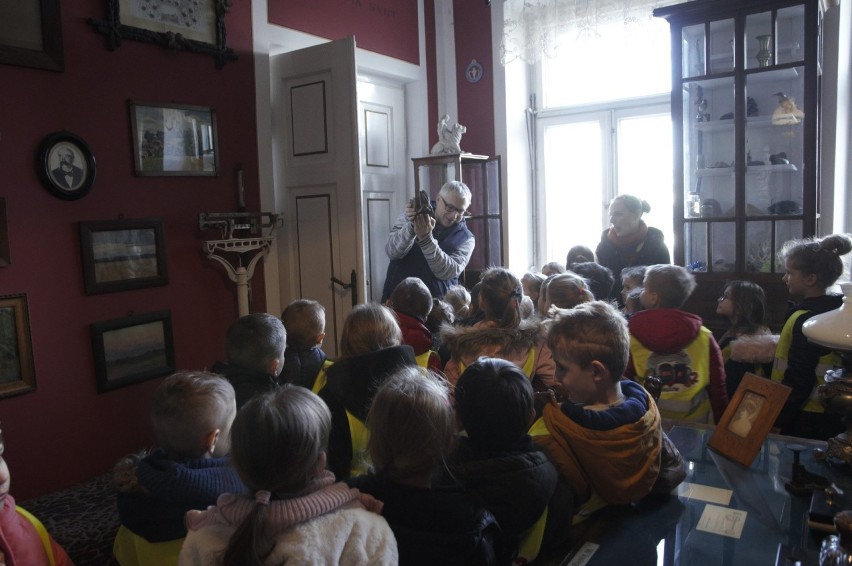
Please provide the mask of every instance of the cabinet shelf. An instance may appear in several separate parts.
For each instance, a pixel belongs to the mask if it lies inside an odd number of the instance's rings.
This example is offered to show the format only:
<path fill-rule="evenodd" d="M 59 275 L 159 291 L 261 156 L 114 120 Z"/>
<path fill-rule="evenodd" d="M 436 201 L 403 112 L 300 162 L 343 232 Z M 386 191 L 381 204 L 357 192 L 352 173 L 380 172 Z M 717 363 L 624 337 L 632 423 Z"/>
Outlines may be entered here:
<path fill-rule="evenodd" d="M 750 174 L 755 175 L 765 173 L 792 173 L 799 170 L 794 164 L 783 164 L 775 165 L 771 164 L 769 165 L 751 165 L 747 167 L 746 175 Z M 695 172 L 698 177 L 717 177 L 729 175 L 734 176 L 734 167 L 716 167 L 710 168 L 697 169 Z"/>

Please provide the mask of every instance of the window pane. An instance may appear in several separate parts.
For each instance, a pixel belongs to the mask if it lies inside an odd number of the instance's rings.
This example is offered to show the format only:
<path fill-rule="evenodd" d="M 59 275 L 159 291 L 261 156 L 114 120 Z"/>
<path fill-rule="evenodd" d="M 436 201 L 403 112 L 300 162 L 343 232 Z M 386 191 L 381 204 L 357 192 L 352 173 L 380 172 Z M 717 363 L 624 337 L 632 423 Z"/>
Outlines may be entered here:
<path fill-rule="evenodd" d="M 602 102 L 670 92 L 671 61 L 669 27 L 667 22 L 659 17 L 646 25 L 631 27 L 628 32 L 621 21 L 608 28 L 601 29 L 599 37 L 585 36 L 579 39 L 572 36 L 564 38 L 556 58 L 544 58 L 542 66 L 544 107 L 560 107 Z"/>
<path fill-rule="evenodd" d="M 603 136 L 601 122 L 594 120 L 547 127 L 544 133 L 545 194 L 545 261 L 564 261 L 569 248 L 580 244 L 595 248 L 600 238 L 602 227 L 603 178 L 602 149 Z"/>
<path fill-rule="evenodd" d="M 673 136 L 670 114 L 660 115 L 627 117 L 618 120 L 618 145 L 617 150 L 618 194 L 631 194 L 647 201 L 651 206 L 651 212 L 642 217 L 647 225 L 660 229 L 664 235 L 667 246 L 671 252 L 673 241 L 673 212 L 674 200 L 673 187 L 672 142 Z"/>

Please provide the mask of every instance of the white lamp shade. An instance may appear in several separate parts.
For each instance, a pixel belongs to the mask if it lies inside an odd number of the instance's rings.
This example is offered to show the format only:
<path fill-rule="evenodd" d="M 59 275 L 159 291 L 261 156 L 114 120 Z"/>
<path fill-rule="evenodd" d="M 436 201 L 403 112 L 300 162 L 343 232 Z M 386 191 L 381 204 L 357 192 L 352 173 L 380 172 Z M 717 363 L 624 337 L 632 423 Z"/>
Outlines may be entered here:
<path fill-rule="evenodd" d="M 845 350 L 852 351 L 852 281 L 839 284 L 844 295 L 843 302 L 840 308 L 811 317 L 803 325 L 803 332 L 810 341 L 835 350 Z"/>

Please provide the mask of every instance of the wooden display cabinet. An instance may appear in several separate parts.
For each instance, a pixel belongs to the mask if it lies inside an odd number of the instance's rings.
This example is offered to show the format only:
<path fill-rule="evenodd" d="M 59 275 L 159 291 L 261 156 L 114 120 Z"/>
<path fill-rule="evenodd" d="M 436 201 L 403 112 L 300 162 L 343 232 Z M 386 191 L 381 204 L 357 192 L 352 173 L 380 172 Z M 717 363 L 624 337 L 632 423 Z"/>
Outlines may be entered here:
<path fill-rule="evenodd" d="M 415 191 L 424 190 L 434 202 L 441 188 L 447 181 L 458 180 L 465 183 L 471 191 L 472 198 L 466 219 L 467 227 L 476 237 L 476 247 L 461 279 L 462 283 L 470 289 L 479 279 L 480 274 L 486 267 L 503 265 L 503 228 L 501 174 L 501 160 L 499 156 L 487 156 L 462 153 L 454 154 L 438 154 L 412 159 L 414 167 Z"/>
<path fill-rule="evenodd" d="M 665 18 L 670 24 L 672 47 L 672 115 L 674 127 L 675 232 L 674 261 L 694 271 L 700 286 L 686 308 L 703 316 L 710 327 L 727 325 L 715 314 L 716 300 L 726 280 L 749 279 L 761 285 L 767 293 L 773 327 L 782 324 L 788 293 L 781 279 L 785 268 L 777 261 L 777 253 L 785 241 L 817 233 L 819 178 L 819 76 L 822 14 L 818 0 L 740 2 L 728 0 L 699 0 L 656 9 L 653 15 Z"/>

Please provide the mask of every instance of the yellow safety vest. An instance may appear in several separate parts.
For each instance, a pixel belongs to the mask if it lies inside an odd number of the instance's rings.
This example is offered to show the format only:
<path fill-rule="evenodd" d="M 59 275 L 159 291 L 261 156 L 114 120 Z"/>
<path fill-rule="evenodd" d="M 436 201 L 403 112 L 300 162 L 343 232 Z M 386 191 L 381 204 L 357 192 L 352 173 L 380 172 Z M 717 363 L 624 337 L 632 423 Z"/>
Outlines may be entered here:
<path fill-rule="evenodd" d="M 18 506 L 16 506 L 17 513 L 29 521 L 37 532 L 46 554 L 50 566 L 55 566 L 55 559 L 52 548 L 50 537 L 47 531 L 40 520 L 24 509 Z"/>
<path fill-rule="evenodd" d="M 114 541 L 113 553 L 118 562 L 122 566 L 177 566 L 179 553 L 184 542 L 183 538 L 160 542 L 151 542 L 122 525 L 121 525 Z"/>
<path fill-rule="evenodd" d="M 810 311 L 804 310 L 797 310 L 789 317 L 782 329 L 777 347 L 771 376 L 773 381 L 782 382 L 787 368 L 789 353 L 793 337 L 793 329 L 798 318 Z M 817 387 L 825 382 L 824 377 L 826 371 L 840 366 L 841 360 L 839 354 L 833 351 L 819 358 L 815 371 L 816 383 L 809 396 L 802 410 L 815 413 L 823 413 L 825 410 L 820 401 L 817 394 Z"/>
<path fill-rule="evenodd" d="M 521 368 L 525 375 L 531 380 L 534 376 L 536 357 L 536 347 L 531 347 L 525 360 L 523 365 Z M 465 371 L 466 367 L 465 363 L 459 362 L 459 375 Z"/>
<path fill-rule="evenodd" d="M 365 424 L 351 413 L 348 410 L 346 413 L 348 421 L 352 446 L 352 459 L 350 469 L 350 477 L 355 477 L 361 475 L 366 474 L 372 462 L 371 461 L 368 450 L 369 432 Z"/>
<path fill-rule="evenodd" d="M 669 370 L 675 372 L 675 383 L 667 383 L 667 376 L 660 376 L 663 380 L 663 389 L 657 405 L 663 418 L 713 424 L 713 417 L 707 388 L 710 378 L 710 370 L 709 347 L 711 332 L 702 326 L 697 337 L 678 353 L 671 356 L 659 356 L 644 346 L 634 337 L 630 337 L 630 349 L 638 382 L 644 385 L 645 377 L 653 372 L 659 374 L 664 364 L 668 364 Z M 689 377 L 689 383 L 677 383 L 678 378 Z M 688 371 L 690 376 L 677 376 L 678 372 Z M 649 368 L 649 363 L 656 364 L 656 368 Z M 673 365 L 670 361 L 683 361 Z"/>
<path fill-rule="evenodd" d="M 428 369 L 429 367 L 429 362 L 431 355 L 433 351 L 432 350 L 428 350 L 415 357 L 417 364 L 421 367 Z"/>
<path fill-rule="evenodd" d="M 333 365 L 333 361 L 327 359 L 324 362 L 322 367 L 318 373 L 313 386 L 312 391 L 313 393 L 317 394 L 324 388 L 327 383 L 327 371 L 330 366 Z"/>

